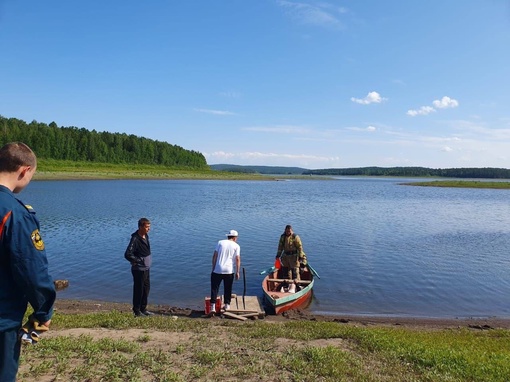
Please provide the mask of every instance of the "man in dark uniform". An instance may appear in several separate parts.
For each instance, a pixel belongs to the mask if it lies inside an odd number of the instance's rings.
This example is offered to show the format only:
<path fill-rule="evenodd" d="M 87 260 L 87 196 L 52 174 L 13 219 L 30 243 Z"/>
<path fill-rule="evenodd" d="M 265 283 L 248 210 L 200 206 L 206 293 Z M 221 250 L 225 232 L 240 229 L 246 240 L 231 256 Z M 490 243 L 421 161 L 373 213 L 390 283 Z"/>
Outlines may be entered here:
<path fill-rule="evenodd" d="M 15 141 L 0 148 L 0 382 L 15 382 L 18 368 L 21 344 L 19 334 L 24 314 L 29 302 L 34 311 L 32 319 L 47 329 L 50 325 L 56 293 L 52 279 L 48 272 L 48 265 L 44 243 L 39 231 L 40 225 L 33 209 L 25 205 L 14 196 L 27 186 L 36 170 L 37 162 L 35 154 L 27 145 Z"/>
<path fill-rule="evenodd" d="M 297 281 L 300 281 L 300 271 L 299 273 L 300 262 L 306 263 L 306 256 L 303 251 L 302 243 L 300 237 L 294 233 L 291 225 L 286 225 L 284 232 L 280 237 L 277 250 L 276 259 L 280 258 L 282 266 L 287 270 L 287 278 Z M 295 292 L 295 284 L 291 284 L 289 292 Z"/>
<path fill-rule="evenodd" d="M 147 218 L 141 218 L 138 222 L 138 230 L 131 235 L 131 239 L 125 253 L 125 257 L 131 264 L 131 270 L 133 277 L 133 312 L 136 317 L 150 316 L 154 314 L 147 310 L 148 297 L 150 289 L 150 269 L 152 261 L 149 238 L 150 222 Z"/>

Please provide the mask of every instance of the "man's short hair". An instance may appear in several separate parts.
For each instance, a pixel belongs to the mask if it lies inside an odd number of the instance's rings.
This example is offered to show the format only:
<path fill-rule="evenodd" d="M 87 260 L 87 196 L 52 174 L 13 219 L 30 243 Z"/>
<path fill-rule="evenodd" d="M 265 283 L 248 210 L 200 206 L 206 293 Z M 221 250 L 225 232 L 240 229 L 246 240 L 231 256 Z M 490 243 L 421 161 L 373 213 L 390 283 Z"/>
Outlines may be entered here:
<path fill-rule="evenodd" d="M 25 166 L 30 166 L 35 168 L 37 164 L 36 156 L 29 146 L 21 142 L 12 142 L 6 144 L 0 148 L 0 172 L 10 172 L 8 173 L 16 172 L 20 167 Z"/>
<path fill-rule="evenodd" d="M 150 220 L 146 218 L 143 218 L 139 219 L 138 223 L 138 227 L 140 228 L 144 226 L 146 224 L 150 224 Z"/>

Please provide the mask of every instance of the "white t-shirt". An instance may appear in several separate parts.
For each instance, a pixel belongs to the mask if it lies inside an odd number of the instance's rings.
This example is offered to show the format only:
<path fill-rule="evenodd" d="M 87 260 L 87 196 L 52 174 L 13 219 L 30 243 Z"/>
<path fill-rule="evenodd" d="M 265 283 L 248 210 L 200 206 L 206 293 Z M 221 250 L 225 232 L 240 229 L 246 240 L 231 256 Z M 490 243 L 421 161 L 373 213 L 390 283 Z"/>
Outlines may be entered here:
<path fill-rule="evenodd" d="M 219 274 L 233 274 L 236 262 L 236 258 L 240 255 L 240 246 L 233 240 L 224 239 L 219 241 L 216 247 L 216 251 L 218 254 L 216 264 L 214 268 L 213 272 Z"/>

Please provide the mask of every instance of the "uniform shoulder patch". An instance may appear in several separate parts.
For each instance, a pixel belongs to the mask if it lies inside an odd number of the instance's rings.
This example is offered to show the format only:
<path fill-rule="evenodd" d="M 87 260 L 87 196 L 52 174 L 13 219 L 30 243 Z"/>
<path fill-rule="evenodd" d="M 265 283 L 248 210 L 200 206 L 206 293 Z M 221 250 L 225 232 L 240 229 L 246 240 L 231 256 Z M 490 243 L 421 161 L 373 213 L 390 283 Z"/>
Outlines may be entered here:
<path fill-rule="evenodd" d="M 32 242 L 35 248 L 40 251 L 44 250 L 45 247 L 44 244 L 43 240 L 38 229 L 37 229 L 32 232 L 31 237 Z"/>

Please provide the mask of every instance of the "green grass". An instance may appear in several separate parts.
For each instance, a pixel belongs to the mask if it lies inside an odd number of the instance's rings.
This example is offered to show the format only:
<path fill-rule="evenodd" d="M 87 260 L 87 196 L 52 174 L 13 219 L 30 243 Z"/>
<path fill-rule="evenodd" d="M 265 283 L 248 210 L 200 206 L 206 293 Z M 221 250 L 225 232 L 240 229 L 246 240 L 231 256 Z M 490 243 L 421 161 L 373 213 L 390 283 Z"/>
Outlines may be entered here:
<path fill-rule="evenodd" d="M 208 169 L 198 169 L 178 167 L 168 167 L 155 165 L 120 164 L 66 161 L 47 159 L 39 159 L 37 172 L 34 177 L 35 180 L 66 180 L 119 179 L 169 179 L 214 180 L 265 180 L 288 179 L 315 179 L 326 180 L 332 178 L 325 176 L 293 175 L 284 175 L 272 176 L 257 174 L 247 174 L 236 172 L 215 171 Z M 403 183 L 404 185 L 419 186 L 448 187 L 483 188 L 510 189 L 510 182 L 476 181 L 442 180 L 438 181 L 430 181 Z"/>
<path fill-rule="evenodd" d="M 479 188 L 502 189 L 510 189 L 510 182 L 479 181 L 469 181 L 447 180 L 443 180 L 439 181 L 429 181 L 419 182 L 405 183 L 404 185 L 416 186 L 435 187 L 446 187 L 469 188 Z"/>
<path fill-rule="evenodd" d="M 275 178 L 256 174 L 246 174 L 229 172 L 215 171 L 208 169 L 199 169 L 176 167 L 169 167 L 154 165 L 118 164 L 65 161 L 39 159 L 37 171 L 34 177 L 35 180 L 66 180 L 107 179 L 196 179 L 241 180 L 271 180 Z"/>
<path fill-rule="evenodd" d="M 38 345 L 23 347 L 19 381 L 50 380 L 85 381 L 208 381 L 216 380 L 281 381 L 510 381 L 510 330 L 476 330 L 468 329 L 420 330 L 398 327 L 362 327 L 334 322 L 296 321 L 277 323 L 263 320 L 244 322 L 225 320 L 181 318 L 176 320 L 163 316 L 139 319 L 128 313 L 115 312 L 74 315 L 55 314 L 50 332 L 45 334 Z M 66 331 L 82 327 L 80 335 L 73 335 Z M 134 331 L 130 338 L 126 335 Z"/>

